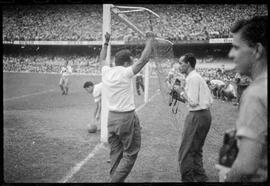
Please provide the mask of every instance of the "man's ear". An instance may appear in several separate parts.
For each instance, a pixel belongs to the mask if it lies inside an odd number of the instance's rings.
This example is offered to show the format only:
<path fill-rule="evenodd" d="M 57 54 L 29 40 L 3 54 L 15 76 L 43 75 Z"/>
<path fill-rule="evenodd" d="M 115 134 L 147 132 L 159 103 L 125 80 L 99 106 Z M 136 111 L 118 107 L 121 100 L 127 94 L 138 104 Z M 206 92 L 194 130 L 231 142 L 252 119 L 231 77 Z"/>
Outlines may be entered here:
<path fill-rule="evenodd" d="M 261 43 L 257 43 L 255 46 L 254 54 L 256 59 L 258 60 L 263 56 L 264 48 Z"/>

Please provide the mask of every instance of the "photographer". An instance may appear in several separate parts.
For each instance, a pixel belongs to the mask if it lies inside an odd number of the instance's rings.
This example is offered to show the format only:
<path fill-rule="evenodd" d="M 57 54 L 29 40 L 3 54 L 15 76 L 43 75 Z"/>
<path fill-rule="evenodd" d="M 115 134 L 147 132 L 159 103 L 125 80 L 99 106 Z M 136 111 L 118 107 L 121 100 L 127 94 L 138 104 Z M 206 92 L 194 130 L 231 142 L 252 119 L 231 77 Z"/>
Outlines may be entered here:
<path fill-rule="evenodd" d="M 229 55 L 237 65 L 237 68 L 240 73 L 249 76 L 253 80 L 251 83 L 243 93 L 240 103 L 239 115 L 236 124 L 236 137 L 238 149 L 238 153 L 235 160 L 230 168 L 219 165 L 218 166 L 220 181 L 231 182 L 263 182 L 268 180 L 267 163 L 267 131 L 268 127 L 267 116 L 267 38 L 267 17 L 260 16 L 247 20 L 242 20 L 238 22 L 232 27 L 233 39 L 232 48 L 229 53 Z"/>
<path fill-rule="evenodd" d="M 189 112 L 185 120 L 182 141 L 179 150 L 178 159 L 183 183 L 184 182 L 206 182 L 208 178 L 203 167 L 202 155 L 202 151 L 205 139 L 207 135 L 210 128 L 212 119 L 210 110 L 210 106 L 213 101 L 210 91 L 205 80 L 201 76 L 195 69 L 196 59 L 194 55 L 188 52 L 179 59 L 180 69 L 181 73 L 186 74 L 186 82 L 184 90 L 180 88 L 177 90 L 180 95 L 187 103 L 188 108 Z"/>

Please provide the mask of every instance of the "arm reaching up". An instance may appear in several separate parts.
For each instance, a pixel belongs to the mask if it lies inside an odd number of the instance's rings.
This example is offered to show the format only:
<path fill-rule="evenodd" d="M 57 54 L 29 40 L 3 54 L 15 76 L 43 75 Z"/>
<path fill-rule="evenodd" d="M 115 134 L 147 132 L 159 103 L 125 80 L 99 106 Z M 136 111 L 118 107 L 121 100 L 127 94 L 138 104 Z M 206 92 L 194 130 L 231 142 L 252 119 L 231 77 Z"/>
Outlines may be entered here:
<path fill-rule="evenodd" d="M 133 64 L 132 69 L 133 69 L 133 73 L 136 74 L 142 69 L 149 60 L 151 54 L 153 49 L 153 45 L 155 41 L 154 38 L 155 37 L 154 33 L 150 32 L 149 31 L 146 35 L 147 39 L 146 42 L 145 47 L 140 58 L 137 63 Z"/>
<path fill-rule="evenodd" d="M 100 59 L 101 67 L 105 66 L 106 62 L 107 53 L 107 49 L 109 44 L 110 38 L 110 34 L 107 32 L 106 31 L 105 38 L 105 42 L 103 46 L 102 45 L 102 49 L 100 53 Z"/>

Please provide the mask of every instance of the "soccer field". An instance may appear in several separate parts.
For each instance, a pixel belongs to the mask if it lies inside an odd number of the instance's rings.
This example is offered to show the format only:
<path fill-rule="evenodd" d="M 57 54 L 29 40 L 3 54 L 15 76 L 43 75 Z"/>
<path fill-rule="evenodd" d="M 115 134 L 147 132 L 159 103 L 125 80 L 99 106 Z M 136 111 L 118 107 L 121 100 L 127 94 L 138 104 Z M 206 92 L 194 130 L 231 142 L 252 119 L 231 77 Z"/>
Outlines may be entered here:
<path fill-rule="evenodd" d="M 94 182 L 109 182 L 109 164 L 105 161 L 109 160 L 109 149 L 100 145 L 100 131 L 94 134 L 88 133 L 86 126 L 91 122 L 94 105 L 93 98 L 82 88 L 84 81 L 91 80 L 96 84 L 101 81 L 101 76 L 75 75 L 71 77 L 70 95 L 62 97 L 58 84 L 61 75 L 55 74 L 11 73 L 3 73 L 3 90 L 4 136 L 3 140 L 4 154 L 4 181 L 9 183 L 18 182 L 38 183 L 49 182 L 75 182 L 79 183 Z M 151 99 L 149 103 L 143 106 L 143 96 L 138 96 L 135 92 L 135 102 L 142 127 L 142 145 L 136 162 L 126 182 L 181 182 L 177 160 L 177 156 L 181 138 L 181 130 L 187 111 L 184 105 L 180 104 L 176 123 L 171 117 L 170 108 L 158 90 L 158 80 L 153 78 L 150 82 L 149 94 Z M 218 176 L 213 164 L 217 163 L 218 152 L 222 142 L 225 130 L 234 126 L 237 114 L 237 108 L 230 103 L 225 103 L 215 99 L 212 108 L 212 125 L 204 146 L 204 166 L 211 182 L 218 181 Z"/>

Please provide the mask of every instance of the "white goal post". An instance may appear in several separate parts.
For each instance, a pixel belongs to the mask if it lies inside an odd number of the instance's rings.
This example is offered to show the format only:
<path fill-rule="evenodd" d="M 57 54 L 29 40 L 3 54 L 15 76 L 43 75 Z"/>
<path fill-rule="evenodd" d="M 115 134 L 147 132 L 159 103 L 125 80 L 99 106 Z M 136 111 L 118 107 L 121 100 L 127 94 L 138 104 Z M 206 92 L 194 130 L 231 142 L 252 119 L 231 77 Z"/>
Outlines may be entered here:
<path fill-rule="evenodd" d="M 108 100 L 106 99 L 107 95 L 106 97 L 107 92 L 102 88 L 101 110 L 101 142 L 106 143 L 108 142 L 108 131 L 107 127 L 108 113 Z M 105 44 L 105 37 L 104 37 L 106 33 L 107 32 L 111 34 L 111 5 L 109 4 L 103 4 L 103 18 L 102 37 L 103 41 L 102 46 L 104 42 Z M 111 55 L 111 45 L 110 42 L 107 48 L 106 65 L 110 65 Z"/>

